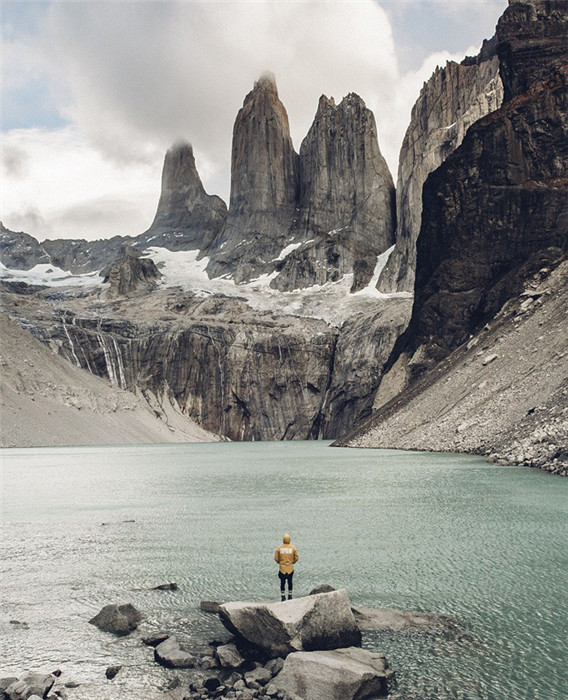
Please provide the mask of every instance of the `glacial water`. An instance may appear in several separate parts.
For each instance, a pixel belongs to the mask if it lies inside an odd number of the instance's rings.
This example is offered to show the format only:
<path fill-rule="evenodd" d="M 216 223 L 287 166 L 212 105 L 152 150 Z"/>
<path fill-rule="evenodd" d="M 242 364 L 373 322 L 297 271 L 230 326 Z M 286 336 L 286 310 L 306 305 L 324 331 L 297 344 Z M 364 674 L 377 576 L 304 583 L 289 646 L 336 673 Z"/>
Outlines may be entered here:
<path fill-rule="evenodd" d="M 301 555 L 295 574 L 295 594 L 302 595 L 321 582 L 348 588 L 353 604 L 441 613 L 456 617 L 463 631 L 457 635 L 399 634 L 365 634 L 364 646 L 384 652 L 397 675 L 396 691 L 403 700 L 563 700 L 568 697 L 568 591 L 568 480 L 534 470 L 490 465 L 479 458 L 459 455 L 331 448 L 322 442 L 292 442 L 2 450 L 2 548 L 1 675 L 17 675 L 27 669 L 64 672 L 62 678 L 81 684 L 68 692 L 69 700 L 147 699 L 157 697 L 176 673 L 159 667 L 140 637 L 156 631 L 173 632 L 196 649 L 225 634 L 216 617 L 199 611 L 200 600 L 277 599 L 278 583 L 273 553 L 284 531 L 289 531 Z M 146 615 L 139 631 L 126 638 L 115 638 L 86 623 L 104 604 L 131 602 Z M 124 665 L 115 680 L 107 681 L 103 672 L 111 663 Z M 177 592 L 151 590 L 155 585 L 176 581 Z"/>

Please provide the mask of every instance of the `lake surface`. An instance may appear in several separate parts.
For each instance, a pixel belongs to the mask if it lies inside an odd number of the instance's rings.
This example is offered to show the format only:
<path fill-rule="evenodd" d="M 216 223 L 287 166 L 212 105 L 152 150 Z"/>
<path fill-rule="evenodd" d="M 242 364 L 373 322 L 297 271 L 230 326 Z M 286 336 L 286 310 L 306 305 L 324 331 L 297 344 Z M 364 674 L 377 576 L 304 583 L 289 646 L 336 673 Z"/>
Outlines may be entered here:
<path fill-rule="evenodd" d="M 441 613 L 457 617 L 465 633 L 456 636 L 413 634 L 365 634 L 364 647 L 384 652 L 397 673 L 398 691 L 404 700 L 564 700 L 568 695 L 568 594 L 568 480 L 534 470 L 486 464 L 481 458 L 460 455 L 332 448 L 321 442 L 234 443 L 2 450 L 2 552 L 1 675 L 17 675 L 28 669 L 51 671 L 61 668 L 66 678 L 82 684 L 69 692 L 69 700 L 107 700 L 156 697 L 174 673 L 153 664 L 151 650 L 141 644 L 140 636 L 162 630 L 174 633 L 196 648 L 224 632 L 216 617 L 199 611 L 200 600 L 279 599 L 279 585 L 273 552 L 287 530 L 301 553 L 295 576 L 295 596 L 304 595 L 321 582 L 348 589 L 353 604 Z M 86 623 L 106 603 L 131 602 L 146 615 L 138 633 L 119 640 Z M 103 673 L 110 664 L 123 664 L 123 671 L 110 683 Z M 177 582 L 178 592 L 149 590 L 166 582 Z"/>

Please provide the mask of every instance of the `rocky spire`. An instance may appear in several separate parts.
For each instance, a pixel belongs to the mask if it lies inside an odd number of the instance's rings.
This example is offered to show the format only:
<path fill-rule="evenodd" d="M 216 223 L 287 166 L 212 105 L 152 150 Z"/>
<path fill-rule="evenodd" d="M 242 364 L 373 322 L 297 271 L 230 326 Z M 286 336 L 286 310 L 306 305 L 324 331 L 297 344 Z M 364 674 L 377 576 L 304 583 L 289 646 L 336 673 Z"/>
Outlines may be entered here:
<path fill-rule="evenodd" d="M 282 267 L 281 274 L 274 282 L 274 286 L 284 290 L 334 281 L 350 273 L 354 274 L 353 292 L 365 286 L 372 277 L 378 255 L 390 247 L 394 241 L 395 221 L 395 195 L 392 177 L 379 148 L 374 116 L 359 96 L 352 92 L 337 105 L 332 97 L 321 96 L 314 121 L 300 148 L 300 206 L 299 227 L 308 243 L 291 254 Z"/>
<path fill-rule="evenodd" d="M 277 213 L 281 209 L 287 210 L 295 206 L 298 185 L 297 158 L 291 139 L 287 113 L 279 98 L 274 75 L 265 72 L 254 85 L 253 89 L 246 97 L 236 119 L 233 132 L 230 210 L 232 216 L 242 212 L 249 214 L 269 212 Z"/>
<path fill-rule="evenodd" d="M 161 246 L 174 250 L 200 249 L 208 245 L 221 229 L 226 219 L 226 205 L 218 196 L 206 194 L 196 168 L 192 146 L 184 142 L 177 142 L 166 154 L 163 167 L 161 195 L 154 220 L 150 228 L 138 237 L 138 245 L 143 246 L 148 244 Z"/>
<path fill-rule="evenodd" d="M 287 113 L 279 98 L 274 75 L 265 72 L 254 85 L 253 89 L 246 97 L 236 119 L 233 132 L 230 205 L 227 225 L 212 247 L 208 272 L 213 276 L 230 273 L 238 283 L 256 277 L 262 270 L 263 264 L 277 256 L 286 243 L 297 205 L 298 187 L 298 157 L 294 150 L 291 138 Z"/>

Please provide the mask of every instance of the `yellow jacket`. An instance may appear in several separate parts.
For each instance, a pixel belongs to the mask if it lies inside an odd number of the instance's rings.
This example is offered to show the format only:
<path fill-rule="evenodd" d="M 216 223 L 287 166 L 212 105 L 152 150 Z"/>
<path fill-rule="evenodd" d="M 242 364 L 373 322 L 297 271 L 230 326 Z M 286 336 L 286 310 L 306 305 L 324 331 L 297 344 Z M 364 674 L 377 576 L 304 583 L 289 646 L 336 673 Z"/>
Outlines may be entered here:
<path fill-rule="evenodd" d="M 290 543 L 290 538 L 285 535 L 283 544 L 276 548 L 275 555 L 275 560 L 279 565 L 280 572 L 284 574 L 292 573 L 294 563 L 298 562 L 299 556 L 296 547 Z"/>

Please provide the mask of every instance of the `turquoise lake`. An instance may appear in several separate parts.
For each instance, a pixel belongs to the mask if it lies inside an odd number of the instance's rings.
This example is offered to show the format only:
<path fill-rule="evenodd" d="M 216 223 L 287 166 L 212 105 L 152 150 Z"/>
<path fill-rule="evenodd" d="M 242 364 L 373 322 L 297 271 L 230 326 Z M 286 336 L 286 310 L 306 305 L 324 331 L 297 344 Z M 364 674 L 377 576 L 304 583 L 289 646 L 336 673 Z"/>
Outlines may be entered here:
<path fill-rule="evenodd" d="M 456 635 L 366 633 L 363 646 L 385 653 L 398 678 L 393 693 L 403 700 L 563 700 L 568 697 L 568 480 L 535 470 L 487 464 L 483 459 L 464 455 L 333 448 L 326 442 L 288 442 L 284 443 L 232 443 L 2 450 L 2 610 L 0 618 L 2 676 L 56 668 L 81 685 L 68 691 L 69 700 L 105 700 L 158 697 L 173 674 L 155 664 L 139 637 L 157 631 L 173 632 L 195 649 L 225 634 L 216 617 L 199 611 L 201 600 L 279 599 L 279 585 L 273 551 L 288 530 L 301 555 L 295 573 L 295 596 L 304 595 L 321 582 L 348 589 L 353 604 L 441 613 L 457 618 L 462 633 Z M 105 604 L 131 602 L 146 616 L 138 633 L 119 640 L 86 623 Z M 110 664 L 123 664 L 123 670 L 111 684 L 103 674 Z M 166 582 L 177 582 L 179 591 L 150 590 Z"/>

